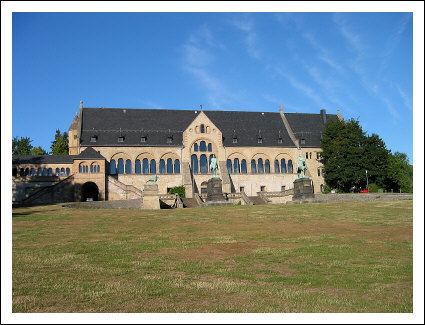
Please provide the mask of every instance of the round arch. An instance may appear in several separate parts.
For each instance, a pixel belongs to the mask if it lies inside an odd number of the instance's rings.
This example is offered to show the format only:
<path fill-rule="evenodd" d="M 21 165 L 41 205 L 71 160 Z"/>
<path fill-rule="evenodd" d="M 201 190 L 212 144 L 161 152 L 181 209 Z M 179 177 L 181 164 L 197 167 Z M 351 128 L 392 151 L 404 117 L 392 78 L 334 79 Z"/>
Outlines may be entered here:
<path fill-rule="evenodd" d="M 99 199 L 99 189 L 96 183 L 92 182 L 87 182 L 83 184 L 81 188 L 81 201 L 98 201 Z"/>

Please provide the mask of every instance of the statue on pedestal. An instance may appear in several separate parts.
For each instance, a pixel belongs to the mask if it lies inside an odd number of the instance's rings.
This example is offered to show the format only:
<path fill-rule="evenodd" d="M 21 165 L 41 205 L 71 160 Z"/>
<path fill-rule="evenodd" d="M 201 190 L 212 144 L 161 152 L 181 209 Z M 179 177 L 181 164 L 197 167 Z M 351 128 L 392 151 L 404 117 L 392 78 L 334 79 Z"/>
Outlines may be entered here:
<path fill-rule="evenodd" d="M 305 160 L 300 153 L 298 158 L 297 167 L 297 177 L 298 179 L 303 178 L 308 178 L 308 176 L 306 176 L 306 171 L 307 169 Z"/>
<path fill-rule="evenodd" d="M 214 155 L 211 159 L 211 160 L 210 164 L 209 169 L 211 172 L 213 176 L 212 178 L 216 178 L 217 176 L 218 165 L 217 160 Z"/>

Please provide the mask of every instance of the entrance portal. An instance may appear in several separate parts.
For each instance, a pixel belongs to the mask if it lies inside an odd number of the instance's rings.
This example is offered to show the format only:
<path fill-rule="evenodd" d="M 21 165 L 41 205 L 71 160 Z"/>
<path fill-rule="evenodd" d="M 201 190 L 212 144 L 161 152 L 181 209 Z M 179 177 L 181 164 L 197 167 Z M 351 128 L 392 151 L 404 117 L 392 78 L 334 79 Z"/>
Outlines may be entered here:
<path fill-rule="evenodd" d="M 82 186 L 81 195 L 81 201 L 97 201 L 99 198 L 99 190 L 97 185 L 93 182 L 87 182 Z"/>

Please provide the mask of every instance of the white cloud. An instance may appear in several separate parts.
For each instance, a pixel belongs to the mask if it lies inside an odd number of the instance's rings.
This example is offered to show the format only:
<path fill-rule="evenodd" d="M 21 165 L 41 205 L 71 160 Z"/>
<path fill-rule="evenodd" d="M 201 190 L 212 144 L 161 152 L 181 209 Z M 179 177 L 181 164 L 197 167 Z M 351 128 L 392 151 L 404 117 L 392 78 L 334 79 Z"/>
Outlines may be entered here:
<path fill-rule="evenodd" d="M 246 46 L 246 49 L 249 55 L 256 59 L 261 59 L 261 52 L 258 46 L 258 38 L 257 33 L 254 28 L 254 23 L 252 19 L 246 18 L 244 19 L 236 19 L 231 22 L 235 27 L 245 33 L 244 42 Z"/>

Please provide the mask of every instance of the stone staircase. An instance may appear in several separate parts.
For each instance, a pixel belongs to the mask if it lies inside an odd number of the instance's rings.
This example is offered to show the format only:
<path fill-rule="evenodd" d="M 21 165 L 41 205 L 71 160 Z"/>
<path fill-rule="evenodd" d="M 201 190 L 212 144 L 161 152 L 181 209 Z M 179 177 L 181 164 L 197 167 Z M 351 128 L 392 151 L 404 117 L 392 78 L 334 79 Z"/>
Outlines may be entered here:
<path fill-rule="evenodd" d="M 74 179 L 74 175 L 70 175 L 70 176 L 60 181 L 53 185 L 47 186 L 40 189 L 23 200 L 17 203 L 25 205 L 30 204 L 40 204 L 56 202 L 55 203 L 74 201 L 73 183 Z"/>
<path fill-rule="evenodd" d="M 265 205 L 269 203 L 263 198 L 264 197 L 259 196 L 249 196 L 249 198 L 251 201 L 253 205 Z"/>
<path fill-rule="evenodd" d="M 121 182 L 119 180 L 112 176 L 108 176 L 108 182 L 112 184 L 120 189 L 124 192 L 123 199 L 128 199 L 143 198 L 143 192 L 137 188 L 132 185 L 128 185 Z"/>

